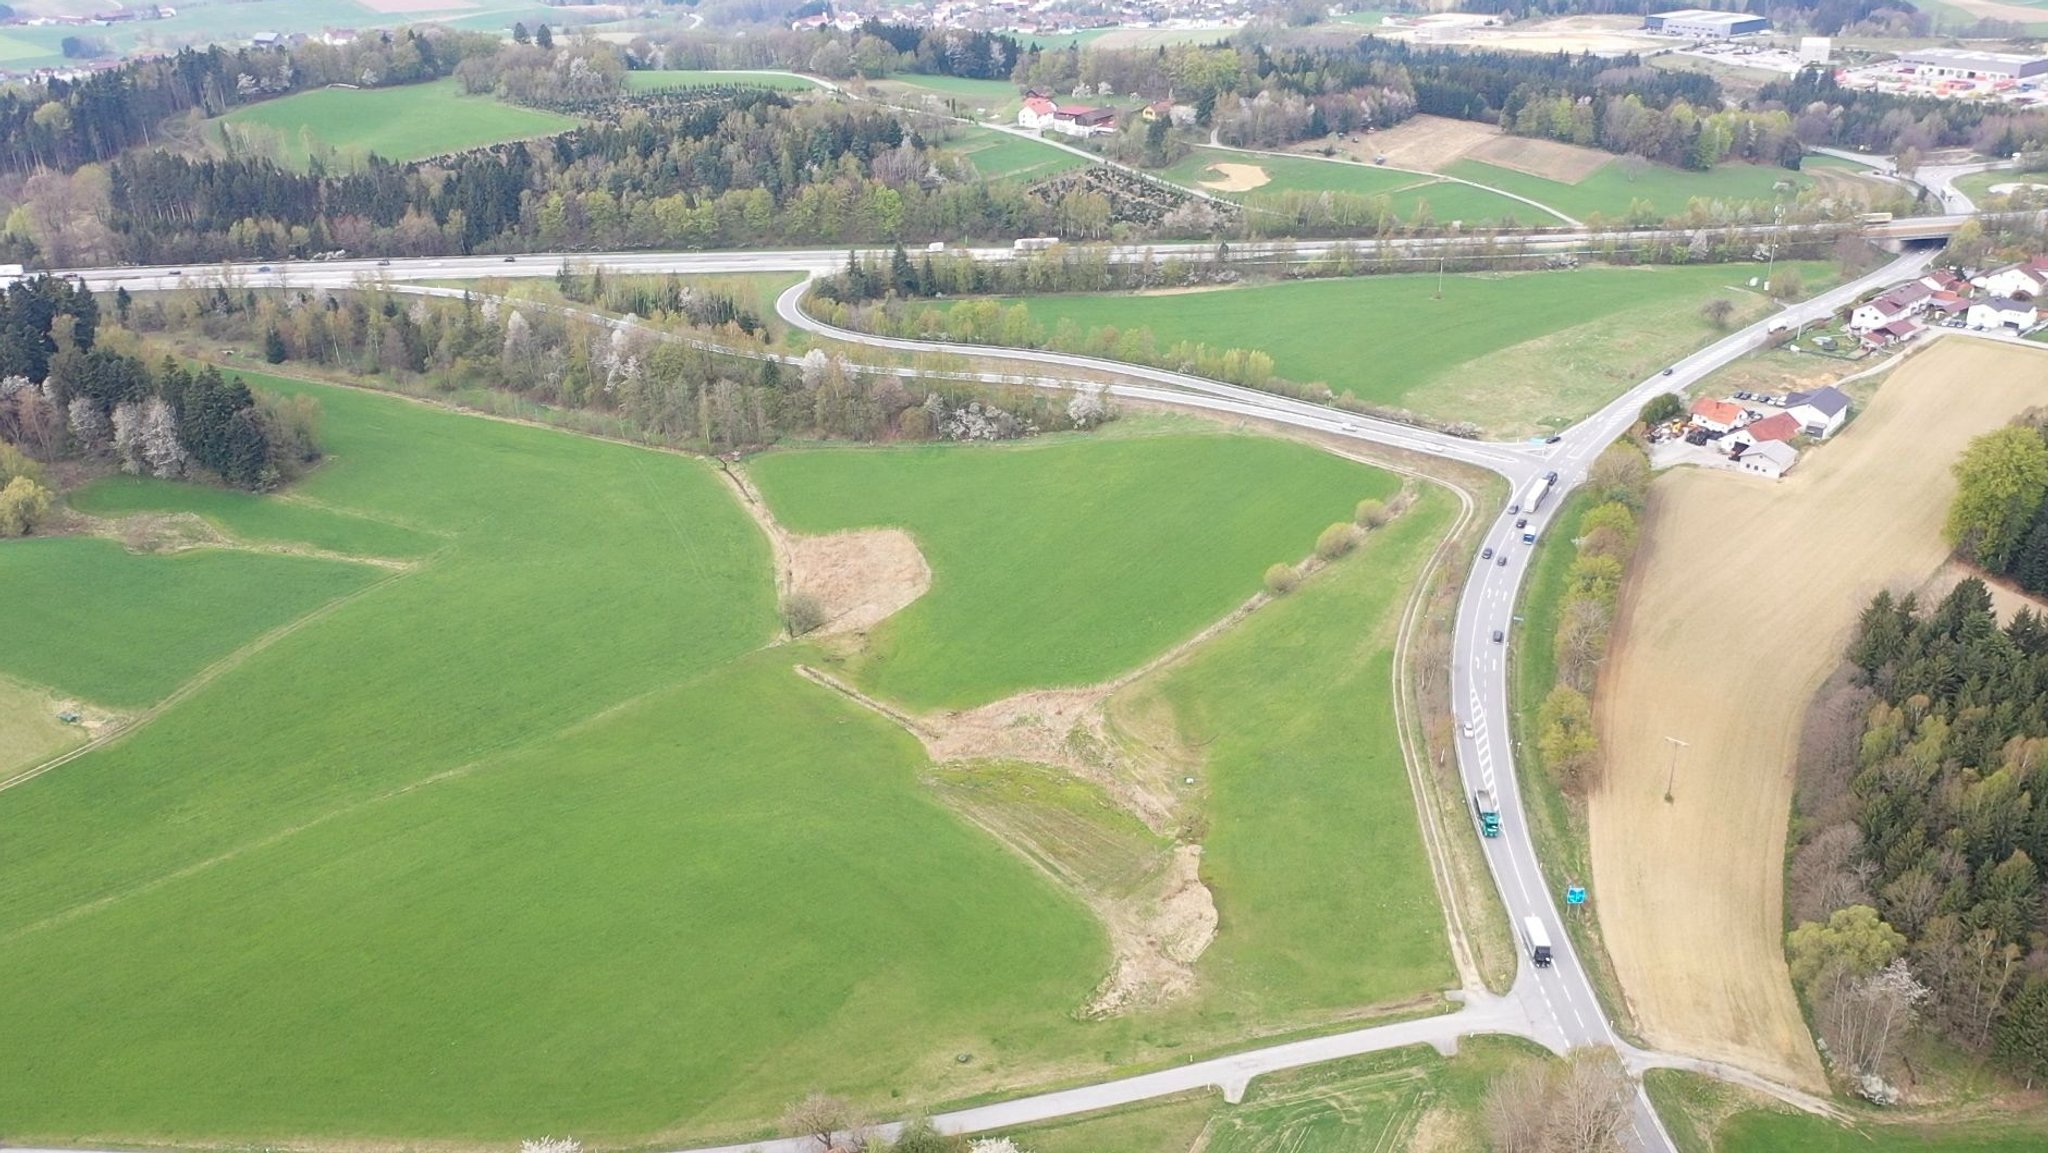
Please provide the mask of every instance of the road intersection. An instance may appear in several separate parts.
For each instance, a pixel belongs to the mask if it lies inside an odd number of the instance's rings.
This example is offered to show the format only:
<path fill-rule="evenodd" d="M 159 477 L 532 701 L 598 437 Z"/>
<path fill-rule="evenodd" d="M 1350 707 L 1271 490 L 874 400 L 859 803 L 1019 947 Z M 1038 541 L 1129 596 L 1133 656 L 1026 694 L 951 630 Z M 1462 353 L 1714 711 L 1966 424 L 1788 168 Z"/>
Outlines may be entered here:
<path fill-rule="evenodd" d="M 1838 288 L 1779 311 L 1696 352 L 1640 383 L 1549 443 L 1513 443 L 1473 440 L 1170 371 L 1055 352 L 885 338 L 826 325 L 801 309 L 809 278 L 844 267 L 844 252 L 782 251 L 531 256 L 508 265 L 500 258 L 438 258 L 384 262 L 300 262 L 280 270 L 235 268 L 207 273 L 253 285 L 344 288 L 374 283 L 406 294 L 464 296 L 467 290 L 418 282 L 552 275 L 563 259 L 587 260 L 612 272 L 718 273 L 788 271 L 807 275 L 777 300 L 777 313 L 792 325 L 845 344 L 904 352 L 941 353 L 1043 367 L 1043 372 L 964 372 L 940 375 L 1053 389 L 1099 388 L 1118 397 L 1254 418 L 1379 446 L 1480 467 L 1502 476 L 1518 495 L 1536 478 L 1555 471 L 1556 484 L 1530 521 L 1539 545 L 1525 545 L 1506 511 L 1493 520 L 1484 537 L 1508 562 L 1476 561 L 1460 598 L 1453 639 L 1451 700 L 1472 733 L 1456 744 L 1466 797 L 1481 784 L 1496 790 L 1504 820 L 1501 836 L 1480 842 L 1512 926 L 1534 916 L 1548 927 L 1556 962 L 1543 970 L 1528 964 L 1525 950 L 1513 987 L 1502 997 L 1467 988 L 1456 1012 L 1260 1048 L 1106 1082 L 942 1114 L 933 1120 L 947 1131 L 984 1132 L 1212 1087 L 1236 1101 L 1254 1076 L 1348 1056 L 1427 1042 L 1449 1052 L 1463 1036 L 1495 1032 L 1528 1037 L 1557 1052 L 1585 1045 L 1614 1047 L 1630 1068 L 1683 1067 L 1736 1078 L 1808 1108 L 1827 1109 L 1825 1103 L 1751 1076 L 1675 1055 L 1640 1051 L 1616 1035 L 1564 927 L 1557 900 L 1561 878 L 1545 878 L 1525 819 L 1510 714 L 1508 645 L 1493 641 L 1495 629 L 1510 636 L 1516 597 L 1558 506 L 1586 477 L 1596 455 L 1632 425 L 1643 404 L 1660 392 L 1685 392 L 1717 369 L 1764 344 L 1775 329 L 1820 321 L 1863 294 L 1917 277 L 1929 258 L 1912 253 Z M 170 268 L 72 271 L 97 291 L 123 285 L 134 291 L 198 286 Z M 1639 1085 L 1628 1145 L 1662 1153 L 1674 1145 Z M 748 1143 L 703 1153 L 815 1153 L 806 1138 Z M 599 318 L 618 327 L 642 328 L 660 338 L 701 342 L 648 328 L 631 319 Z M 1176 246 L 1118 249 L 1124 259 L 1163 255 Z M 906 376 L 934 374 L 897 365 L 872 369 Z M 1007 259 L 1011 249 L 974 252 L 977 259 Z"/>

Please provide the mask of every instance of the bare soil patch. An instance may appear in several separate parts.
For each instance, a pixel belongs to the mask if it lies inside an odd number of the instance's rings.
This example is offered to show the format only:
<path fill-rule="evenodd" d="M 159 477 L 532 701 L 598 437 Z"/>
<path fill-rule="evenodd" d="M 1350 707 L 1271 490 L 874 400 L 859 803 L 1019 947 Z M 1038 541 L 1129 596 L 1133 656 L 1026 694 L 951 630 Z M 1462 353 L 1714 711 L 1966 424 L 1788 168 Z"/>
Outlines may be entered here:
<path fill-rule="evenodd" d="M 779 524 L 740 473 L 728 468 L 722 472 L 737 491 L 741 505 L 769 537 L 775 560 L 778 593 L 784 597 L 803 593 L 817 599 L 827 622 L 809 635 L 816 638 L 863 633 L 923 595 L 930 588 L 931 571 L 912 537 L 898 529 L 857 530 L 818 536 L 792 533 Z"/>
<path fill-rule="evenodd" d="M 1243 192 L 1253 190 L 1268 184 L 1271 179 L 1263 167 L 1257 165 L 1225 162 L 1219 162 L 1208 166 L 1207 171 L 1218 174 L 1219 179 L 1199 181 L 1203 187 L 1222 192 Z"/>
<path fill-rule="evenodd" d="M 1593 149 L 1546 140 L 1495 134 L 1467 153 L 1472 159 L 1538 177 L 1575 185 L 1614 160 L 1612 154 Z"/>
<path fill-rule="evenodd" d="M 111 722 L 111 718 L 101 711 L 91 710 L 76 700 L 59 697 L 43 689 L 0 678 L 0 780 L 6 780 L 15 772 L 83 743 Z M 65 723 L 58 718 L 67 711 L 80 715 L 77 723 Z"/>
<path fill-rule="evenodd" d="M 1791 989 L 1782 951 L 1783 858 L 1799 726 L 1806 704 L 1840 657 L 1861 606 L 1878 590 L 1919 588 L 1947 560 L 1939 529 L 1954 487 L 1948 468 L 1969 439 L 2048 396 L 2048 353 L 1959 339 L 1945 340 L 1894 371 L 1870 406 L 1838 440 L 1808 453 L 1798 469 L 1776 484 L 1725 471 L 1681 470 L 1659 477 L 1652 489 L 1642 552 L 1630 581 L 1598 697 L 1606 776 L 1589 805 L 1594 891 L 1611 954 L 1632 1010 L 1651 1046 L 1735 1064 L 1790 1085 L 1823 1092 L 1826 1081 Z M 1664 799 L 1673 748 L 1666 737 L 1681 739 L 1671 803 Z"/>
<path fill-rule="evenodd" d="M 1481 145 L 1500 137 L 1499 130 L 1491 126 L 1429 115 L 1419 115 L 1385 131 L 1357 134 L 1355 139 L 1341 138 L 1333 142 L 1340 152 L 1353 158 L 1370 161 L 1383 153 L 1388 164 L 1401 168 L 1435 172 L 1466 156 Z"/>

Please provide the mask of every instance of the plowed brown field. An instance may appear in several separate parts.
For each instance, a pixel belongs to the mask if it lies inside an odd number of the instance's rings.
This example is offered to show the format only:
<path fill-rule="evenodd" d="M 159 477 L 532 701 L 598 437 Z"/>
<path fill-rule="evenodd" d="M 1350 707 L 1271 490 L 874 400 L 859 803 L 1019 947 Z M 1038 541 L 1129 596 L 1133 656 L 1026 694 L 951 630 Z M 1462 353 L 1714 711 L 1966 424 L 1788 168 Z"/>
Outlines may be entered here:
<path fill-rule="evenodd" d="M 1822 1089 L 1824 1076 L 1791 989 L 1782 952 L 1782 870 L 1798 724 L 1812 692 L 1837 664 L 1861 606 L 1881 588 L 1916 589 L 1945 562 L 1940 527 L 1954 487 L 1949 468 L 1971 437 L 2000 425 L 2028 405 L 2048 403 L 2048 352 L 1951 337 L 1901 366 L 1851 427 L 1776 484 L 1741 474 L 1684 469 L 1659 477 L 1653 486 L 1645 536 L 1598 698 L 1607 776 L 1590 805 L 1591 854 L 1605 937 L 1639 1026 L 1652 1046 L 1731 1062 L 1801 1088 Z M 1678 755 L 1672 803 L 1664 800 L 1673 747 L 1667 736 L 1689 743 Z"/>

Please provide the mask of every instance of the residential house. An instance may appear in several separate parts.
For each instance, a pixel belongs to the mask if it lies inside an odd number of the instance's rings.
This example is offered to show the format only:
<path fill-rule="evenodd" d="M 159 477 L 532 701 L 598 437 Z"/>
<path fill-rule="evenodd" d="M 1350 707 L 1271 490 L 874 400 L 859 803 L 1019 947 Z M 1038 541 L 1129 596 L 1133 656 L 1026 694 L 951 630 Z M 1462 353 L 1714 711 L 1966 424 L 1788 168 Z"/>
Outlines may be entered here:
<path fill-rule="evenodd" d="M 1951 317 L 1960 314 L 1966 314 L 1971 303 L 1967 296 L 1951 291 L 1937 291 L 1929 300 L 1928 311 L 1944 317 Z"/>
<path fill-rule="evenodd" d="M 1987 295 L 2007 298 L 2022 297 L 2033 298 L 2048 289 L 2048 257 L 2037 257 L 2032 260 L 1996 270 L 1983 276 L 1977 283 Z"/>
<path fill-rule="evenodd" d="M 1025 100 L 1017 115 L 1017 122 L 1022 129 L 1039 130 L 1054 125 L 1056 106 L 1053 101 L 1041 96 L 1032 96 Z"/>
<path fill-rule="evenodd" d="M 1862 342 L 1867 348 L 1880 349 L 1909 340 L 1922 330 L 1922 326 L 1916 321 L 1902 317 L 1886 324 L 1864 332 L 1861 337 Z"/>
<path fill-rule="evenodd" d="M 2008 327 L 2020 332 L 2030 328 L 2038 321 L 2038 313 L 2034 303 L 2001 296 L 1991 296 L 1973 303 L 1967 314 L 1967 325 L 1973 329 L 1994 329 Z"/>
<path fill-rule="evenodd" d="M 1715 432 L 1728 433 L 1748 422 L 1748 413 L 1739 405 L 1727 401 L 1701 397 L 1689 407 L 1693 425 Z"/>
<path fill-rule="evenodd" d="M 1819 439 L 1826 439 L 1839 429 L 1846 420 L 1851 404 L 1849 396 L 1830 385 L 1810 391 L 1794 392 L 1786 397 L 1785 412 L 1800 422 L 1805 435 Z"/>
<path fill-rule="evenodd" d="M 1722 444 L 1731 449 L 1741 446 L 1747 448 L 1766 442 L 1789 442 L 1803 434 L 1803 426 L 1799 420 L 1787 412 L 1778 412 L 1748 424 L 1723 439 Z"/>
<path fill-rule="evenodd" d="M 1173 108 L 1171 101 L 1162 100 L 1150 103 L 1144 106 L 1141 113 L 1142 119 L 1147 123 L 1152 123 L 1161 120 L 1170 120 Z"/>
<path fill-rule="evenodd" d="M 1933 298 L 1933 290 L 1918 282 L 1912 282 L 1889 290 L 1854 310 L 1848 323 L 1851 332 L 1863 332 L 1882 327 L 1925 311 Z"/>
<path fill-rule="evenodd" d="M 1759 443 L 1745 451 L 1739 453 L 1731 459 L 1737 468 L 1775 479 L 1780 478 L 1794 466 L 1798 459 L 1798 452 L 1785 442 L 1772 440 Z"/>
<path fill-rule="evenodd" d="M 1055 108 L 1053 120 L 1050 126 L 1053 130 L 1072 136 L 1083 137 L 1109 133 L 1115 130 L 1116 110 L 1082 105 L 1060 105 Z"/>
<path fill-rule="evenodd" d="M 1936 269 L 1920 279 L 1919 283 L 1938 295 L 1944 293 L 1959 295 L 1967 295 L 1970 289 L 1968 282 L 1947 269 Z"/>

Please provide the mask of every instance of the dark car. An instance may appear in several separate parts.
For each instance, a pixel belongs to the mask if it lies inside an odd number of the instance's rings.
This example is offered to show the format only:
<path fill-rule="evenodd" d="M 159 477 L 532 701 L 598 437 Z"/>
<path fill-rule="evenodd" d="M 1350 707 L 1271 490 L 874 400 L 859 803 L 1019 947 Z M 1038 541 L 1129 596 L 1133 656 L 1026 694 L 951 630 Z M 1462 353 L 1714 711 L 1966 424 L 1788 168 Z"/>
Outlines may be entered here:
<path fill-rule="evenodd" d="M 1482 549 L 1482 560 L 1491 560 L 1494 555 L 1494 549 L 1490 546 Z"/>
<path fill-rule="evenodd" d="M 1520 529 L 1526 528 L 1528 524 L 1528 519 L 1525 517 L 1521 518 L 1518 518 L 1515 523 L 1515 528 Z"/>
<path fill-rule="evenodd" d="M 503 258 L 503 262 L 511 263 L 517 261 L 515 256 L 508 255 Z"/>
<path fill-rule="evenodd" d="M 1674 368 L 1672 367 L 1667 367 L 1662 370 L 1661 375 L 1668 376 L 1673 374 Z"/>
<path fill-rule="evenodd" d="M 1562 439 L 1562 435 L 1552 435 L 1547 438 L 1545 442 L 1547 444 L 1554 444 L 1559 443 Z"/>
<path fill-rule="evenodd" d="M 272 271 L 272 266 L 267 264 L 258 267 L 257 271 L 260 273 L 267 273 Z"/>
<path fill-rule="evenodd" d="M 1504 639 L 1504 634 L 1502 630 L 1495 629 L 1492 634 L 1492 639 L 1494 643 L 1503 643 Z"/>
<path fill-rule="evenodd" d="M 1508 562 L 1508 555 L 1502 552 L 1496 560 L 1496 564 L 1501 567 L 1505 567 Z"/>
<path fill-rule="evenodd" d="M 376 262 L 379 267 L 389 266 L 391 262 L 389 259 L 380 259 Z"/>

